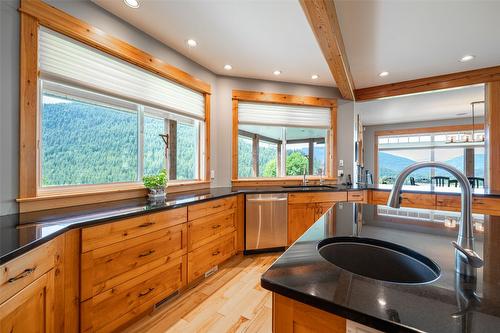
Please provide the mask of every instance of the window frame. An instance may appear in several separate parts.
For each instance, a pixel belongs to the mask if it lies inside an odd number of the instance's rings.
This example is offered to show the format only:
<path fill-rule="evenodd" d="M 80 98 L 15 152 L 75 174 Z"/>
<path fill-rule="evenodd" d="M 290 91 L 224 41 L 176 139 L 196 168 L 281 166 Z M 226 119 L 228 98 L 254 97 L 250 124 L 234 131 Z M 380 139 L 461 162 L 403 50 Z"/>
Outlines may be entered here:
<path fill-rule="evenodd" d="M 20 211 L 24 212 L 130 198 L 142 197 L 146 195 L 146 190 L 141 182 L 91 185 L 80 185 L 62 188 L 39 189 L 39 147 L 40 139 L 39 130 L 40 96 L 38 60 L 38 32 L 40 27 L 44 27 L 71 38 L 143 69 L 203 94 L 205 114 L 204 143 L 200 144 L 201 155 L 198 162 L 203 171 L 198 180 L 192 181 L 169 181 L 169 192 L 175 192 L 210 188 L 210 118 L 211 88 L 209 84 L 95 27 L 41 1 L 21 1 L 20 10 L 21 27 L 20 32 L 20 140 L 19 195 L 18 199 Z"/>
<path fill-rule="evenodd" d="M 232 185 L 263 185 L 281 183 L 295 183 L 303 177 L 299 176 L 262 177 L 239 178 L 238 171 L 238 138 L 240 134 L 238 114 L 238 102 L 252 102 L 291 105 L 296 105 L 322 107 L 329 107 L 331 115 L 331 123 L 327 130 L 327 136 L 325 142 L 326 149 L 325 172 L 325 180 L 333 182 L 337 180 L 335 173 L 337 154 L 337 100 L 333 99 L 307 96 L 302 96 L 282 94 L 251 91 L 233 90 L 232 95 Z M 314 181 L 321 177 L 310 175 L 308 178 Z"/>
<path fill-rule="evenodd" d="M 421 134 L 422 136 L 426 134 L 430 134 L 432 136 L 437 134 L 435 133 L 444 133 L 457 132 L 472 131 L 472 129 L 477 130 L 484 130 L 485 128 L 484 124 L 466 124 L 464 125 L 457 125 L 441 126 L 422 128 L 397 129 L 393 130 L 387 130 L 375 131 L 374 136 L 374 159 L 373 172 L 374 184 L 379 184 L 379 161 L 378 163 L 379 155 L 379 137 L 392 136 Z"/>

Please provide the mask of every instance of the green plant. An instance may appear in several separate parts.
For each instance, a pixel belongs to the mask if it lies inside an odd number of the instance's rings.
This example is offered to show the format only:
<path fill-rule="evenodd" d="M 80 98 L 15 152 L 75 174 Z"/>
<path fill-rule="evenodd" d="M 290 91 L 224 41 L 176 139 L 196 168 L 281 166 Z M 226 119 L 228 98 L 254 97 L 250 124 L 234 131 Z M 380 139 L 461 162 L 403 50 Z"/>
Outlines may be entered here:
<path fill-rule="evenodd" d="M 146 188 L 151 189 L 160 189 L 165 187 L 168 179 L 166 170 L 164 169 L 157 174 L 155 175 L 148 175 L 143 177 L 143 183 Z"/>

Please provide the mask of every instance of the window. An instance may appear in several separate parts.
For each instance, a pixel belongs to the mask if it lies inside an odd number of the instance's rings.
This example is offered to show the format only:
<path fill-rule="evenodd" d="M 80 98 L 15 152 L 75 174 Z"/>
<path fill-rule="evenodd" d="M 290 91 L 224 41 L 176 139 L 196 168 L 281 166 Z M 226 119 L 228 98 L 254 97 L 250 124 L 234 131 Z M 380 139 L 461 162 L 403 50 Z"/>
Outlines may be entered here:
<path fill-rule="evenodd" d="M 307 175 L 326 175 L 328 150 L 327 139 L 331 130 L 331 109 L 327 108 L 243 102 L 238 102 L 238 178 L 248 178 L 261 177 L 270 178 Z"/>
<path fill-rule="evenodd" d="M 164 168 L 168 170 L 170 180 L 199 180 L 204 172 L 204 151 L 203 147 L 205 131 L 205 100 L 202 94 L 160 77 L 49 30 L 42 28 L 39 32 L 40 99 L 39 126 L 40 137 L 39 172 L 39 187 L 90 185 L 129 182 L 140 182 L 143 176 L 157 173 Z M 168 150 L 166 144 L 164 135 L 168 135 Z"/>
<path fill-rule="evenodd" d="M 470 178 L 474 177 L 483 179 L 480 183 L 484 184 L 484 142 L 479 140 L 485 136 L 483 131 L 476 132 L 477 142 L 464 142 L 466 137 L 471 137 L 470 131 L 462 133 L 451 132 L 447 133 L 438 133 L 411 135 L 378 136 L 378 183 L 383 184 L 393 184 L 397 175 L 410 164 L 421 161 L 440 161 L 455 167 L 466 174 Z M 441 169 L 430 168 L 415 170 L 405 181 L 408 186 L 414 181 L 416 186 L 441 187 L 457 187 L 457 181 L 450 173 Z M 440 182 L 437 178 L 442 178 Z"/>

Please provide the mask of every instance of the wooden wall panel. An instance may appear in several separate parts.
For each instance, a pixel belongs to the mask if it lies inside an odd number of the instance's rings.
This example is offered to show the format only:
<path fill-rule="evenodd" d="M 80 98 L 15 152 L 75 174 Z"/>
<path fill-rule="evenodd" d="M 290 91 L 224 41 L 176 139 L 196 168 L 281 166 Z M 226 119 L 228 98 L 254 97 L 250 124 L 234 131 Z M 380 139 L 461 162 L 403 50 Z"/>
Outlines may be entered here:
<path fill-rule="evenodd" d="M 486 100 L 486 109 L 487 109 L 485 121 L 487 144 L 489 183 L 488 185 L 491 190 L 500 190 L 500 81 L 487 83 L 485 92 Z"/>

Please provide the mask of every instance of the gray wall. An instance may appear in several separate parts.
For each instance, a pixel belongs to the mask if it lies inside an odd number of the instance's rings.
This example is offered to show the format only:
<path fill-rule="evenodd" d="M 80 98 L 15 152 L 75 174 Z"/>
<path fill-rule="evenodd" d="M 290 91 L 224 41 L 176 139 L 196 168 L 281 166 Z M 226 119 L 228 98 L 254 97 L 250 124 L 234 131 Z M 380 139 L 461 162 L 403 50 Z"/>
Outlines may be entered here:
<path fill-rule="evenodd" d="M 18 181 L 19 175 L 18 171 L 19 139 L 18 132 L 19 124 L 19 16 L 17 12 L 19 5 L 19 0 L 2 0 L 0 3 L 0 216 L 17 211 L 17 206 L 14 199 L 17 197 L 18 189 Z"/>
<path fill-rule="evenodd" d="M 460 125 L 471 124 L 472 120 L 471 118 L 460 118 L 456 119 L 449 119 L 436 121 L 416 122 L 383 125 L 365 126 L 364 129 L 363 138 L 365 162 L 365 168 L 369 170 L 374 174 L 374 169 L 375 154 L 374 150 L 375 136 L 375 132 L 385 130 L 407 129 L 416 128 L 422 128 L 452 125 Z M 484 117 L 476 117 L 475 122 L 478 123 L 484 123 Z"/>
<path fill-rule="evenodd" d="M 231 120 L 232 114 L 231 93 L 233 89 L 241 89 L 335 98 L 339 97 L 338 90 L 334 88 L 284 83 L 279 82 L 218 76 L 172 49 L 87 0 L 68 1 L 50 0 L 46 2 L 147 52 L 211 84 L 212 88 L 212 126 L 211 130 L 212 144 L 211 169 L 215 171 L 215 178 L 212 186 L 229 186 L 231 178 Z M 20 0 L 0 0 L 1 8 L 1 45 L 0 62 L 2 71 L 0 76 L 2 100 L 0 104 L 0 139 L 0 173 L 1 179 L 0 216 L 18 211 L 14 200 L 18 195 L 18 168 L 19 142 L 18 127 L 19 100 L 18 85 L 19 16 L 17 12 Z M 354 104 L 339 100 L 338 126 L 339 132 L 337 144 L 339 159 L 344 159 L 346 173 L 352 173 L 352 136 Z"/>

